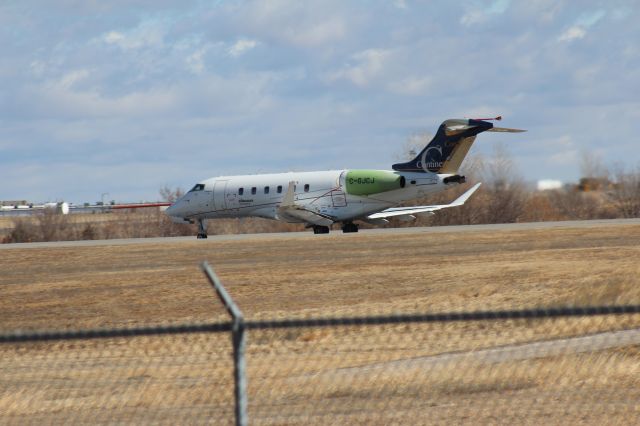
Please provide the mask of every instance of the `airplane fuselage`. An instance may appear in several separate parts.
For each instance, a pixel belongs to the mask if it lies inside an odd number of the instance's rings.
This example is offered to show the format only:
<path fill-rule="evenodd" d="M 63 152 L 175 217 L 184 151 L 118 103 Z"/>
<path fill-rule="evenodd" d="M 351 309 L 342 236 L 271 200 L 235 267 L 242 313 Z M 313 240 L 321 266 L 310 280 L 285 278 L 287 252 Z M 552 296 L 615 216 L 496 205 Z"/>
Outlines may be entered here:
<path fill-rule="evenodd" d="M 461 206 L 480 187 L 478 182 L 450 204 L 394 207 L 399 204 L 439 192 L 465 182 L 465 177 L 457 174 L 462 163 L 478 134 L 486 131 L 505 132 L 522 132 L 517 129 L 497 128 L 489 121 L 502 119 L 497 117 L 493 119 L 447 119 L 440 125 L 434 137 L 421 152 L 409 161 L 392 165 L 393 170 L 383 170 L 351 169 L 315 172 L 297 172 L 236 176 L 223 176 L 202 181 L 197 184 L 186 194 L 169 207 L 166 212 L 176 222 L 198 222 L 198 238 L 207 238 L 205 219 L 237 217 L 260 217 L 294 223 L 303 223 L 317 234 L 327 234 L 333 224 L 340 223 L 343 233 L 358 232 L 358 225 L 353 221 L 363 221 L 374 225 L 389 224 L 388 218 L 394 217 L 403 220 L 414 220 L 418 215 L 429 214 L 445 208 Z"/>
<path fill-rule="evenodd" d="M 238 217 L 258 217 L 293 222 L 305 222 L 293 217 L 283 216 L 278 209 L 287 191 L 290 182 L 294 182 L 294 194 L 296 203 L 323 216 L 330 217 L 337 222 L 354 220 L 406 201 L 423 197 L 440 191 L 455 184 L 443 182 L 449 175 L 419 172 L 404 172 L 381 170 L 335 170 L 314 172 L 290 172 L 286 173 L 215 177 L 201 181 L 176 204 L 170 207 L 170 215 L 182 217 L 186 220 Z"/>

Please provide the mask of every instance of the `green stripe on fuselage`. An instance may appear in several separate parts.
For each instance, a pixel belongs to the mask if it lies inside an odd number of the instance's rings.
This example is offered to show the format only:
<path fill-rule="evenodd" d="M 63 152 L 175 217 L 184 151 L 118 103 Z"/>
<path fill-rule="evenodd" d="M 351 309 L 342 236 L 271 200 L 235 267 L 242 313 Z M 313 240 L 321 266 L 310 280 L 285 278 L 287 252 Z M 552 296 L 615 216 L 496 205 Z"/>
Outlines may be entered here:
<path fill-rule="evenodd" d="M 401 176 L 392 172 L 376 170 L 351 170 L 347 172 L 345 179 L 346 193 L 353 195 L 370 195 L 389 191 L 401 188 Z"/>

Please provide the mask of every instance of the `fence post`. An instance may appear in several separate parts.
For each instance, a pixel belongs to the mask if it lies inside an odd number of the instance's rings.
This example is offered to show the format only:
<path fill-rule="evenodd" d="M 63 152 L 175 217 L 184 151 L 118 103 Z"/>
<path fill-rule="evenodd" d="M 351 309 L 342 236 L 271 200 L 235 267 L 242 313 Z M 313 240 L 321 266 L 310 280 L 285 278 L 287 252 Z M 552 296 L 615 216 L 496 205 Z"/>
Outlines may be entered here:
<path fill-rule="evenodd" d="M 232 336 L 234 367 L 235 415 L 236 425 L 241 426 L 246 426 L 248 423 L 247 408 L 248 403 L 247 396 L 247 385 L 245 364 L 246 330 L 243 314 L 239 309 L 207 262 L 205 261 L 201 265 L 203 271 L 209 280 L 215 291 L 232 318 Z"/>

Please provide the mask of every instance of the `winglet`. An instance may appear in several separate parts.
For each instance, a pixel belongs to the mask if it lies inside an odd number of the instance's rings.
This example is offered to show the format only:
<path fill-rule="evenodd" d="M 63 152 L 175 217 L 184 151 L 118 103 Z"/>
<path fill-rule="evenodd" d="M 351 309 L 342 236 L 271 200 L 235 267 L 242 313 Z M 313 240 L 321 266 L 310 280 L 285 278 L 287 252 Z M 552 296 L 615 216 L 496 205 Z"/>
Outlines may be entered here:
<path fill-rule="evenodd" d="M 477 183 L 472 187 L 464 193 L 449 205 L 451 207 L 463 205 L 467 200 L 481 185 L 481 183 Z"/>

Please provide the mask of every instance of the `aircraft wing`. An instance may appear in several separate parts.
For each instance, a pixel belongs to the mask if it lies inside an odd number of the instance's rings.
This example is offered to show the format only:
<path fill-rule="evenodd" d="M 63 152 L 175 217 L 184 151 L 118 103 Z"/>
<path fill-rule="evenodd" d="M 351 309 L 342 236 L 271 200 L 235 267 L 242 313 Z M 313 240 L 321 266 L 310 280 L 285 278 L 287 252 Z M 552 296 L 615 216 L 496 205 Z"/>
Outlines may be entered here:
<path fill-rule="evenodd" d="M 334 223 L 333 219 L 329 217 L 305 208 L 305 207 L 295 203 L 295 197 L 294 190 L 295 184 L 292 180 L 289 184 L 287 192 L 285 195 L 281 204 L 278 208 L 278 216 L 287 219 L 293 219 L 314 225 L 325 226 L 329 226 Z"/>
<path fill-rule="evenodd" d="M 380 212 L 369 215 L 366 219 L 382 219 L 390 217 L 405 216 L 410 216 L 415 214 L 430 213 L 441 209 L 460 206 L 464 204 L 471 195 L 480 187 L 481 183 L 477 183 L 454 201 L 452 203 L 443 205 L 419 206 L 402 207 L 394 208 L 390 208 Z"/>
<path fill-rule="evenodd" d="M 279 217 L 287 217 L 296 219 L 300 221 L 315 225 L 325 226 L 329 226 L 334 223 L 334 220 L 314 212 L 307 210 L 303 208 L 288 208 L 284 209 L 279 209 Z"/>

